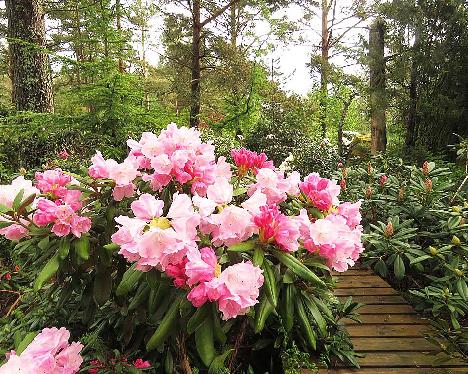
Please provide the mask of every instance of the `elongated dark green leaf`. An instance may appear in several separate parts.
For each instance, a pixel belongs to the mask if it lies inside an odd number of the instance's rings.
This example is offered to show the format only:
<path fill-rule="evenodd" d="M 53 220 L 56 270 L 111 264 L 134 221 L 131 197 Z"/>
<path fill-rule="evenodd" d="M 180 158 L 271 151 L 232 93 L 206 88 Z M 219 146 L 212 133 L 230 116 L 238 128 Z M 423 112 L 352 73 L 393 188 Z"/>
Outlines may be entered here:
<path fill-rule="evenodd" d="M 61 259 L 65 259 L 68 256 L 70 248 L 70 242 L 68 238 L 66 237 L 62 237 L 59 242 L 59 255 Z"/>
<path fill-rule="evenodd" d="M 264 272 L 264 287 L 267 296 L 271 304 L 276 308 L 278 302 L 277 295 L 278 295 L 276 279 L 274 272 L 271 266 L 268 261 L 264 261 L 262 268 L 263 268 Z"/>
<path fill-rule="evenodd" d="M 179 312 L 180 304 L 182 299 L 182 295 L 179 295 L 172 303 L 170 307 L 165 314 L 161 321 L 161 322 L 148 342 L 146 346 L 147 350 L 149 351 L 161 346 L 169 335 L 172 327 L 176 324 L 179 318 Z"/>
<path fill-rule="evenodd" d="M 29 332 L 21 341 L 16 348 L 16 350 L 15 350 L 17 355 L 20 355 L 33 340 L 37 335 L 39 333 L 35 332 Z"/>
<path fill-rule="evenodd" d="M 305 337 L 307 342 L 313 350 L 316 350 L 316 335 L 310 324 L 307 314 L 305 311 L 302 301 L 300 297 L 296 297 L 295 300 L 296 317 L 297 317 L 299 324 L 301 328 L 301 332 Z"/>
<path fill-rule="evenodd" d="M 59 259 L 58 254 L 56 254 L 50 259 L 41 271 L 37 277 L 32 288 L 36 291 L 40 290 L 43 286 L 45 282 L 46 282 L 54 276 L 57 272 L 59 268 Z"/>
<path fill-rule="evenodd" d="M 192 334 L 193 333 L 199 328 L 202 326 L 207 317 L 208 313 L 210 313 L 210 308 L 209 303 L 205 303 L 202 307 L 198 308 L 191 318 L 189 320 L 187 324 L 187 330 L 188 334 Z"/>
<path fill-rule="evenodd" d="M 405 267 L 403 259 L 402 259 L 400 255 L 396 256 L 394 264 L 394 271 L 396 279 L 400 280 L 403 279 L 403 278 L 405 274 Z"/>
<path fill-rule="evenodd" d="M 325 283 L 314 273 L 292 255 L 288 253 L 282 252 L 277 250 L 273 250 L 273 255 L 282 263 L 298 276 L 307 281 L 320 286 L 325 287 Z"/>
<path fill-rule="evenodd" d="M 227 248 L 228 251 L 239 252 L 245 252 L 250 251 L 254 249 L 256 245 L 256 241 L 254 240 L 248 240 L 248 241 L 232 245 Z"/>
<path fill-rule="evenodd" d="M 89 258 L 89 239 L 87 236 L 83 236 L 77 240 L 75 240 L 74 244 L 76 253 L 80 258 L 84 260 L 88 260 Z"/>
<path fill-rule="evenodd" d="M 313 317 L 318 327 L 319 332 L 322 337 L 326 337 L 327 331 L 327 325 L 325 320 L 321 314 L 318 308 L 318 307 L 313 300 L 304 293 L 303 294 L 303 302 Z"/>
<path fill-rule="evenodd" d="M 200 328 L 195 331 L 195 339 L 197 351 L 205 366 L 209 367 L 217 354 L 216 350 L 214 346 L 214 340 L 212 324 L 211 319 L 211 314 L 209 314 L 205 320 Z"/>
<path fill-rule="evenodd" d="M 120 283 L 117 288 L 116 293 L 117 296 L 121 296 L 125 295 L 133 289 L 137 283 L 140 278 L 143 274 L 141 271 L 135 269 L 136 265 L 137 264 L 133 264 L 124 274 Z"/>
<path fill-rule="evenodd" d="M 93 297 L 97 305 L 101 306 L 102 305 L 109 300 L 112 289 L 112 277 L 109 269 L 106 270 L 98 271 L 95 278 L 93 288 Z"/>
<path fill-rule="evenodd" d="M 24 189 L 21 189 L 17 195 L 16 196 L 12 204 L 12 207 L 14 211 L 18 211 L 19 206 L 20 207 L 24 194 Z"/>

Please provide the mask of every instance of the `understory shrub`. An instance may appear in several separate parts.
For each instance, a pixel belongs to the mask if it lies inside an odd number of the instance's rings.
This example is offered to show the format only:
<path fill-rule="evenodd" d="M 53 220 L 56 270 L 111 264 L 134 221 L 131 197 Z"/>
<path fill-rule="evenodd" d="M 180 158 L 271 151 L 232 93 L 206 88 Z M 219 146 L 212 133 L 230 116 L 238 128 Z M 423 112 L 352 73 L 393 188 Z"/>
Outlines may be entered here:
<path fill-rule="evenodd" d="M 433 162 L 424 162 L 421 167 L 406 165 L 399 161 L 378 158 L 362 166 L 343 167 L 339 174 L 345 187 L 343 194 L 348 199 L 363 195 L 362 208 L 366 248 L 364 256 L 364 263 L 372 266 L 376 272 L 390 280 L 393 285 L 402 290 L 417 309 L 432 317 L 439 331 L 432 339 L 442 351 L 467 359 L 468 355 L 468 289 L 467 285 L 468 265 L 468 206 L 466 190 L 466 178 L 460 177 L 459 166 L 451 163 L 446 167 L 439 167 Z"/>
<path fill-rule="evenodd" d="M 0 345 L 4 353 L 14 348 L 1 370 L 12 374 L 20 366 L 26 367 L 34 360 L 37 367 L 47 371 L 54 364 L 58 372 L 75 373 L 77 365 L 92 373 L 152 371 L 156 373 L 191 372 L 191 367 L 200 371 L 244 373 L 273 371 L 299 372 L 300 367 L 328 366 L 335 358 L 358 366 L 351 342 L 340 320 L 344 318 L 356 319 L 357 304 L 350 298 L 341 304 L 332 293 L 333 282 L 329 269 L 344 271 L 356 261 L 362 251 L 359 203 L 339 202 L 340 186 L 314 173 L 302 179 L 296 171 L 285 176 L 265 155 L 242 149 L 232 151 L 233 167 L 222 156 L 216 159 L 213 145 L 201 141 L 199 131 L 170 125 L 158 135 L 145 132 L 139 141 L 128 140 L 129 154 L 122 163 L 95 153 L 85 175 L 52 169 L 36 173 L 34 183 L 21 176 L 0 187 L 0 234 L 12 241 L 10 249 L 4 249 L 4 265 L 15 273 L 1 278 L 1 289 L 13 291 L 19 298 L 7 305 L 0 331 Z M 67 329 L 46 329 L 54 325 Z"/>

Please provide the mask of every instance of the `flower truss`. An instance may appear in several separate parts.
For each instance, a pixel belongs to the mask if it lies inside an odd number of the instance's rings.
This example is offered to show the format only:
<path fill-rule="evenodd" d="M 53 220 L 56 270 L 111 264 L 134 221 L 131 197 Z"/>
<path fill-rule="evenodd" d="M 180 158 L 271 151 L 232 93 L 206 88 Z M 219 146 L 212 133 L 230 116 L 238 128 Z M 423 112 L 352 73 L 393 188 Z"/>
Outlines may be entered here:
<path fill-rule="evenodd" d="M 103 206 L 118 208 L 117 216 L 107 224 L 110 232 L 106 248 L 114 248 L 132 265 L 128 271 L 158 274 L 158 279 L 170 281 L 175 289 L 197 309 L 212 304 L 225 320 L 249 314 L 264 291 L 276 303 L 274 266 L 283 274 L 288 268 L 294 276 L 319 286 L 325 285 L 306 264 L 309 259 L 322 258 L 326 265 L 338 271 L 344 271 L 356 261 L 363 250 L 361 242 L 360 203 L 339 202 L 340 187 L 336 181 L 323 178 L 314 173 L 302 178 L 296 171 L 287 175 L 274 167 L 265 155 L 242 149 L 232 151 L 233 166 L 223 156 L 216 159 L 213 144 L 202 142 L 198 130 L 170 125 L 158 135 L 144 132 L 139 141 L 128 140 L 129 155 L 122 163 L 106 158 L 99 152 L 93 157 L 86 178 L 56 169 L 37 174 L 34 183 L 19 177 L 10 185 L 0 186 L 0 234 L 11 240 L 27 240 L 38 235 L 62 238 L 54 259 L 54 272 L 68 256 L 67 240 L 76 243 L 76 252 L 85 260 L 89 258 L 89 245 L 82 242 L 97 241 L 102 221 L 96 218 Z M 147 346 L 154 348 L 159 344 L 161 324 Z M 38 288 L 54 274 L 44 274 L 38 282 Z M 125 274 L 122 283 L 128 282 L 131 273 Z M 125 293 L 119 285 L 117 296 Z"/>

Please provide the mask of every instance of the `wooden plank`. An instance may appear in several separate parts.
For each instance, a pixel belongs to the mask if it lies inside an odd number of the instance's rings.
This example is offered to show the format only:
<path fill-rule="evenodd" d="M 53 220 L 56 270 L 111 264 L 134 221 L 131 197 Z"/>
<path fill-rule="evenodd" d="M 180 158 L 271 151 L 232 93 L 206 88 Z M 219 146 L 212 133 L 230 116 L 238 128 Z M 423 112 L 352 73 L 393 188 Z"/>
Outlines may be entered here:
<path fill-rule="evenodd" d="M 357 296 L 353 296 L 353 301 L 369 305 L 382 304 L 405 304 L 407 300 L 398 295 L 371 295 L 373 296 L 365 295 L 359 295 Z M 347 296 L 343 296 L 338 298 L 341 300 L 346 300 Z"/>
<path fill-rule="evenodd" d="M 361 324 L 381 324 L 385 325 L 392 324 L 420 324 L 425 325 L 429 324 L 429 321 L 415 314 L 364 314 L 359 317 Z M 346 325 L 360 324 L 359 323 L 349 319 L 345 319 L 341 321 Z"/>
<path fill-rule="evenodd" d="M 393 338 L 394 337 L 379 338 L 357 337 L 352 340 L 355 350 L 359 352 L 368 351 L 383 351 L 387 352 L 392 351 L 434 351 L 439 348 L 422 337 L 415 337 L 409 338 L 405 337 Z"/>
<path fill-rule="evenodd" d="M 376 275 L 372 270 L 368 269 L 350 269 L 344 272 L 339 272 L 333 271 L 330 273 L 334 276 L 339 277 L 343 276 L 360 275 L 358 276 L 371 275 L 376 276 Z"/>
<path fill-rule="evenodd" d="M 336 296 L 360 296 L 381 295 L 398 295 L 397 291 L 390 287 L 384 288 L 373 288 L 362 287 L 358 288 L 342 288 L 333 290 Z"/>
<path fill-rule="evenodd" d="M 414 352 L 374 352 L 370 353 L 366 353 L 365 356 L 359 359 L 359 363 L 361 367 L 371 367 L 375 368 L 386 367 L 394 368 L 403 367 L 421 367 L 432 368 L 435 357 L 434 353 Z M 438 364 L 439 367 L 461 367 L 466 366 L 466 363 L 462 361 L 454 359 L 448 359 L 450 360 Z"/>
<path fill-rule="evenodd" d="M 344 277 L 340 278 L 336 288 L 357 288 L 355 287 L 364 288 L 386 288 L 390 287 L 389 284 L 382 279 L 376 276 L 374 277 L 369 277 L 352 276 L 348 277 Z"/>
<path fill-rule="evenodd" d="M 410 305 L 406 304 L 399 304 L 395 305 L 366 305 L 362 307 L 357 310 L 359 314 L 385 314 L 383 315 L 390 314 L 415 314 L 414 309 Z"/>
<path fill-rule="evenodd" d="M 359 369 L 349 368 L 319 369 L 319 374 L 387 374 L 457 374 L 461 373 L 466 374 L 467 372 L 467 367 L 437 368 L 421 368 L 413 367 L 411 368 L 362 368 Z M 311 374 L 315 372 L 308 370 L 302 370 L 302 374 Z"/>
<path fill-rule="evenodd" d="M 351 337 L 422 337 L 424 333 L 428 332 L 428 325 L 350 325 L 346 328 L 349 333 Z"/>

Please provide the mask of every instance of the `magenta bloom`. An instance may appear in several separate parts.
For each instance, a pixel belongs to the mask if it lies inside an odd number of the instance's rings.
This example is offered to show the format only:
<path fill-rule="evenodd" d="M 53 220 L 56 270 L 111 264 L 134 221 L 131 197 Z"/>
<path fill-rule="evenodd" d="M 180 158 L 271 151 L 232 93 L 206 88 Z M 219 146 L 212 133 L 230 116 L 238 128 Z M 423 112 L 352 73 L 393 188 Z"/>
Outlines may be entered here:
<path fill-rule="evenodd" d="M 69 154 L 66 150 L 61 150 L 63 151 L 60 151 L 58 155 L 61 159 L 65 160 L 69 158 L 70 155 Z"/>
<path fill-rule="evenodd" d="M 310 173 L 299 186 L 301 190 L 306 196 L 310 202 L 320 210 L 327 211 L 334 205 L 338 205 L 339 203 L 338 196 L 340 192 L 340 186 L 335 183 L 337 182 L 325 178 L 321 178 L 318 173 Z"/>
<path fill-rule="evenodd" d="M 139 358 L 134 361 L 133 366 L 138 369 L 142 369 L 149 368 L 151 365 L 149 361 L 144 361 L 143 359 Z"/>
<path fill-rule="evenodd" d="M 290 252 L 297 251 L 299 246 L 298 240 L 300 236 L 298 224 L 294 221 L 280 212 L 277 206 L 272 206 L 270 207 L 264 206 L 260 208 L 260 213 L 253 218 L 254 222 L 259 229 L 259 238 L 262 243 L 274 243 L 281 249 Z"/>
<path fill-rule="evenodd" d="M 238 169 L 239 175 L 243 176 L 251 170 L 255 175 L 259 169 L 265 168 L 274 169 L 273 161 L 269 160 L 268 159 L 265 153 L 257 153 L 243 148 L 239 149 L 235 149 L 231 150 L 231 155 Z"/>
<path fill-rule="evenodd" d="M 68 343 L 71 334 L 63 327 L 59 329 L 54 327 L 43 329 L 18 357 L 14 352 L 11 352 L 7 363 L 0 367 L 0 374 L 30 373 L 45 374 L 72 374 L 78 372 L 83 360 L 80 354 L 83 347 L 82 343 L 76 342 Z"/>

